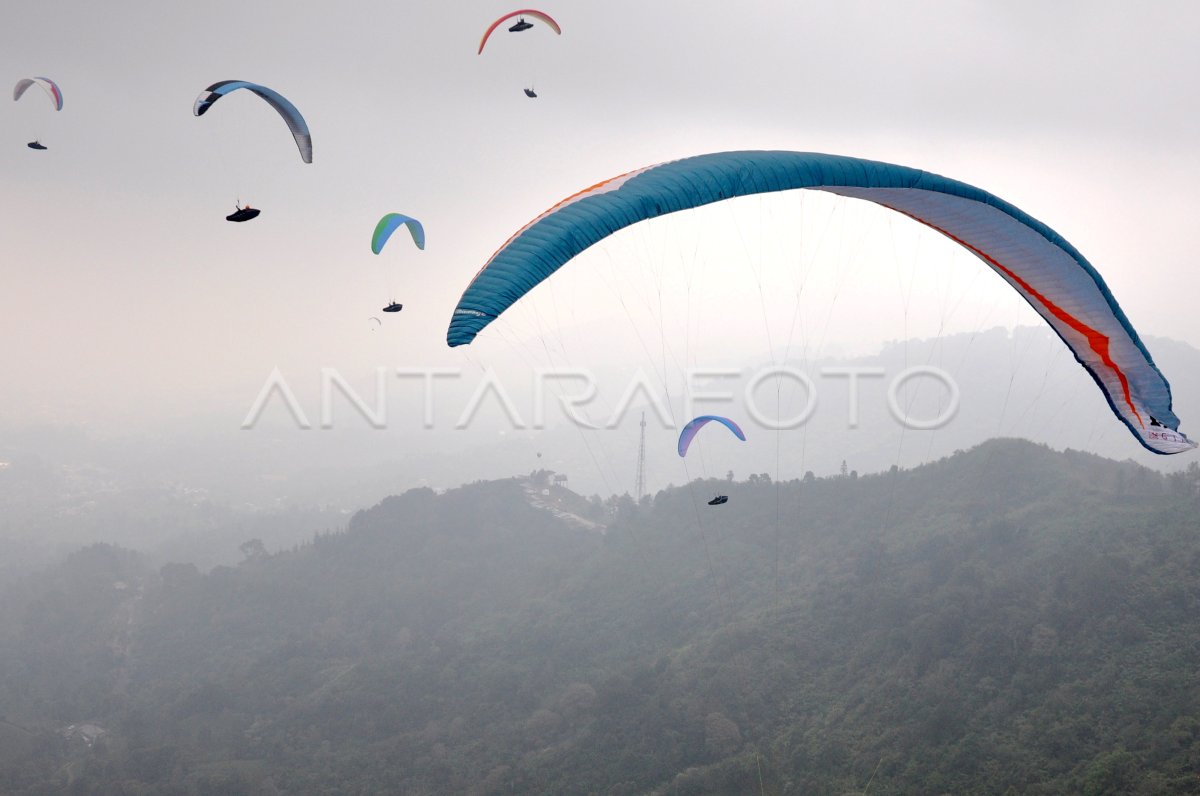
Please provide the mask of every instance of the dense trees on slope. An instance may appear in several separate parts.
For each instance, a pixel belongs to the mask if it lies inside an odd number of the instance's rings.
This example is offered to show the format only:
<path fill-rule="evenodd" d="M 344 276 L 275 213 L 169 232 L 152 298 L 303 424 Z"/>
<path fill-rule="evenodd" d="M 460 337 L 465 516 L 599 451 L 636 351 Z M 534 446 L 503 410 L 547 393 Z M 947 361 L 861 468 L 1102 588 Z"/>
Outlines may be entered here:
<path fill-rule="evenodd" d="M 474 484 L 446 494 L 415 490 L 356 515 L 348 530 L 274 556 L 250 546 L 245 563 L 204 573 L 179 563 L 153 573 L 129 552 L 99 545 L 20 585 L 0 602 L 0 791 L 8 793 L 443 793 L 728 794 L 871 793 L 1193 793 L 1200 764 L 1200 696 L 1193 665 L 1200 636 L 1200 550 L 1196 470 L 1167 478 L 1133 465 L 1011 441 L 997 441 L 916 470 L 842 478 L 720 483 L 732 502 L 718 511 L 701 505 L 716 483 L 667 490 L 640 504 L 615 500 L 605 536 L 576 528 L 529 504 L 518 481 Z M 107 730 L 91 747 L 65 736 L 63 727 L 88 720 Z"/>

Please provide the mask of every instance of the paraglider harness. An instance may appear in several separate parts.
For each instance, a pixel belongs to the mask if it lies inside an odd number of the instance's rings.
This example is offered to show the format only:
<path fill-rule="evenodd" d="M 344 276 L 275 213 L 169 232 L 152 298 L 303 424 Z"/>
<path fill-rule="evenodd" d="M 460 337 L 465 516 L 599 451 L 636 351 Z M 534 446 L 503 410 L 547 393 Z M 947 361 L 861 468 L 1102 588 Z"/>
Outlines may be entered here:
<path fill-rule="evenodd" d="M 525 31 L 535 26 L 532 23 L 526 22 L 522 16 L 515 25 L 509 27 L 507 31 L 516 33 Z"/>
<path fill-rule="evenodd" d="M 228 221 L 241 223 L 255 218 L 262 212 L 258 209 L 252 208 L 248 205 L 244 207 L 237 207 L 236 211 L 225 218 Z"/>
<path fill-rule="evenodd" d="M 36 140 L 27 144 L 28 147 L 35 150 L 44 150 L 48 149 L 46 146 L 41 144 L 40 141 Z"/>
<path fill-rule="evenodd" d="M 393 302 L 388 305 L 382 309 L 383 312 L 392 313 L 398 312 L 402 310 L 403 305 L 398 303 Z"/>
<path fill-rule="evenodd" d="M 708 501 L 707 505 L 713 506 L 722 505 L 728 502 L 729 499 L 728 496 L 722 495 L 716 495 L 712 500 Z"/>

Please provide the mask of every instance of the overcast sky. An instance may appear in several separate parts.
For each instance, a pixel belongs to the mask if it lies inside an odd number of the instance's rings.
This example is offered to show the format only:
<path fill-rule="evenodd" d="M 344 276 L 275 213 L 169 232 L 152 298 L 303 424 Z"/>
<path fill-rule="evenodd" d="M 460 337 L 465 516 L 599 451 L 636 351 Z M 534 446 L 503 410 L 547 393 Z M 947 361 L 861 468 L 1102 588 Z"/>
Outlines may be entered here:
<path fill-rule="evenodd" d="M 784 197 L 686 213 L 597 246 L 465 349 L 448 350 L 444 334 L 455 301 L 477 269 L 514 230 L 563 197 L 602 179 L 650 163 L 726 149 L 791 149 L 867 157 L 930 170 L 985 188 L 1051 225 L 1096 264 L 1140 333 L 1200 343 L 1195 252 L 1200 245 L 1191 186 L 1200 181 L 1194 77 L 1200 73 L 1197 3 L 1059 2 L 573 2 L 545 8 L 564 28 L 557 38 L 543 25 L 518 36 L 499 31 L 481 56 L 475 50 L 486 24 L 512 7 L 498 2 L 116 2 L 95 4 L 50 1 L 9 7 L 0 37 L 0 72 L 10 79 L 46 74 L 61 84 L 66 108 L 56 115 L 36 92 L 0 108 L 0 232 L 5 288 L 0 294 L 5 425 L 49 421 L 109 430 L 216 415 L 235 428 L 273 367 L 302 384 L 327 366 L 354 377 L 379 366 L 508 367 L 551 364 L 611 368 L 627 362 L 653 369 L 665 341 L 681 349 L 684 363 L 720 366 L 748 357 L 779 358 L 787 346 L 813 356 L 868 350 L 886 340 L 1039 322 L 992 273 L 930 234 L 843 200 Z M 246 79 L 276 88 L 299 107 L 313 131 L 314 164 L 302 164 L 284 126 L 268 107 L 243 91 L 195 119 L 190 106 L 203 87 L 221 79 Z M 426 252 L 398 238 L 377 258 L 368 249 L 377 218 L 394 210 L 426 223 Z M 222 220 L 239 198 L 264 209 L 259 220 L 238 226 Z M 406 306 L 374 332 L 368 319 L 393 297 Z M 51 149 L 35 153 L 23 145 L 37 136 Z M 834 243 L 810 242 L 832 226 Z"/>

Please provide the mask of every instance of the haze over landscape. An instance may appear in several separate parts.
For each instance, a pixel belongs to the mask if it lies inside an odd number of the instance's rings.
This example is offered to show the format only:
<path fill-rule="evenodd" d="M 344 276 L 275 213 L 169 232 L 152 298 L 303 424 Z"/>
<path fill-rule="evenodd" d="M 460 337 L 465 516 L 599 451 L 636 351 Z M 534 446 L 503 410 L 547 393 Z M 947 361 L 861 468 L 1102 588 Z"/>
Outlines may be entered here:
<path fill-rule="evenodd" d="M 1187 793 L 1200 775 L 1200 694 L 1195 683 L 1198 464 L 1194 451 L 1159 456 L 1146 435 L 1200 432 L 1200 317 L 1195 312 L 1194 144 L 1200 124 L 1186 81 L 1200 69 L 1194 4 L 978 2 L 570 4 L 514 34 L 503 21 L 478 55 L 481 34 L 511 7 L 485 2 L 302 7 L 276 2 L 177 5 L 130 0 L 110 7 L 49 2 L 12 8 L 0 39 L 0 65 L 11 80 L 46 75 L 61 89 L 61 112 L 38 86 L 0 109 L 0 232 L 6 288 L 0 296 L 0 776 L 2 793 Z M 189 106 L 206 87 L 231 78 L 262 83 L 294 102 L 312 136 L 312 164 L 303 161 L 276 109 L 249 91 L 232 91 L 198 118 Z M 825 181 L 794 191 L 773 184 L 790 153 L 829 153 L 854 161 L 796 155 Z M 403 230 L 373 255 L 371 229 L 392 211 L 420 219 L 422 248 Z M 681 457 L 679 431 L 699 414 L 734 418 L 746 440 L 710 425 Z M 1052 273 L 1061 250 L 1096 269 L 1087 295 Z M 446 330 L 473 312 L 491 322 L 466 346 Z M 493 264 L 495 310 L 463 294 Z M 1011 227 L 972 217 L 975 185 Z M 672 213 L 654 205 L 698 162 Z M 597 233 L 587 226 L 632 208 L 643 214 Z M 235 203 L 262 209 L 249 223 L 228 223 Z"/>

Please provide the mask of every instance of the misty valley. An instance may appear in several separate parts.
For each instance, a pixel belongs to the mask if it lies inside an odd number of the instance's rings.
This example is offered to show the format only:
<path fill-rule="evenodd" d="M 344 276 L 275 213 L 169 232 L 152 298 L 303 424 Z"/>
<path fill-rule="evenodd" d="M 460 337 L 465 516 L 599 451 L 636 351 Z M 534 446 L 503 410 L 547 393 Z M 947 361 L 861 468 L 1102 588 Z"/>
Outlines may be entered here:
<path fill-rule="evenodd" d="M 0 791 L 13 794 L 405 793 L 412 794 L 1186 793 L 1193 792 L 1200 758 L 1200 686 L 1195 676 L 1200 608 L 1200 468 L 1167 476 L 1130 464 L 1014 440 L 996 440 L 918 468 L 773 482 L 767 473 L 671 487 L 642 498 L 586 499 L 542 471 L 448 490 L 411 489 L 278 552 L 247 538 L 234 565 L 154 564 L 144 553 L 110 544 L 90 544 L 35 572 L 6 572 L 0 608 Z M 731 501 L 697 517 L 697 500 L 718 489 Z"/>

